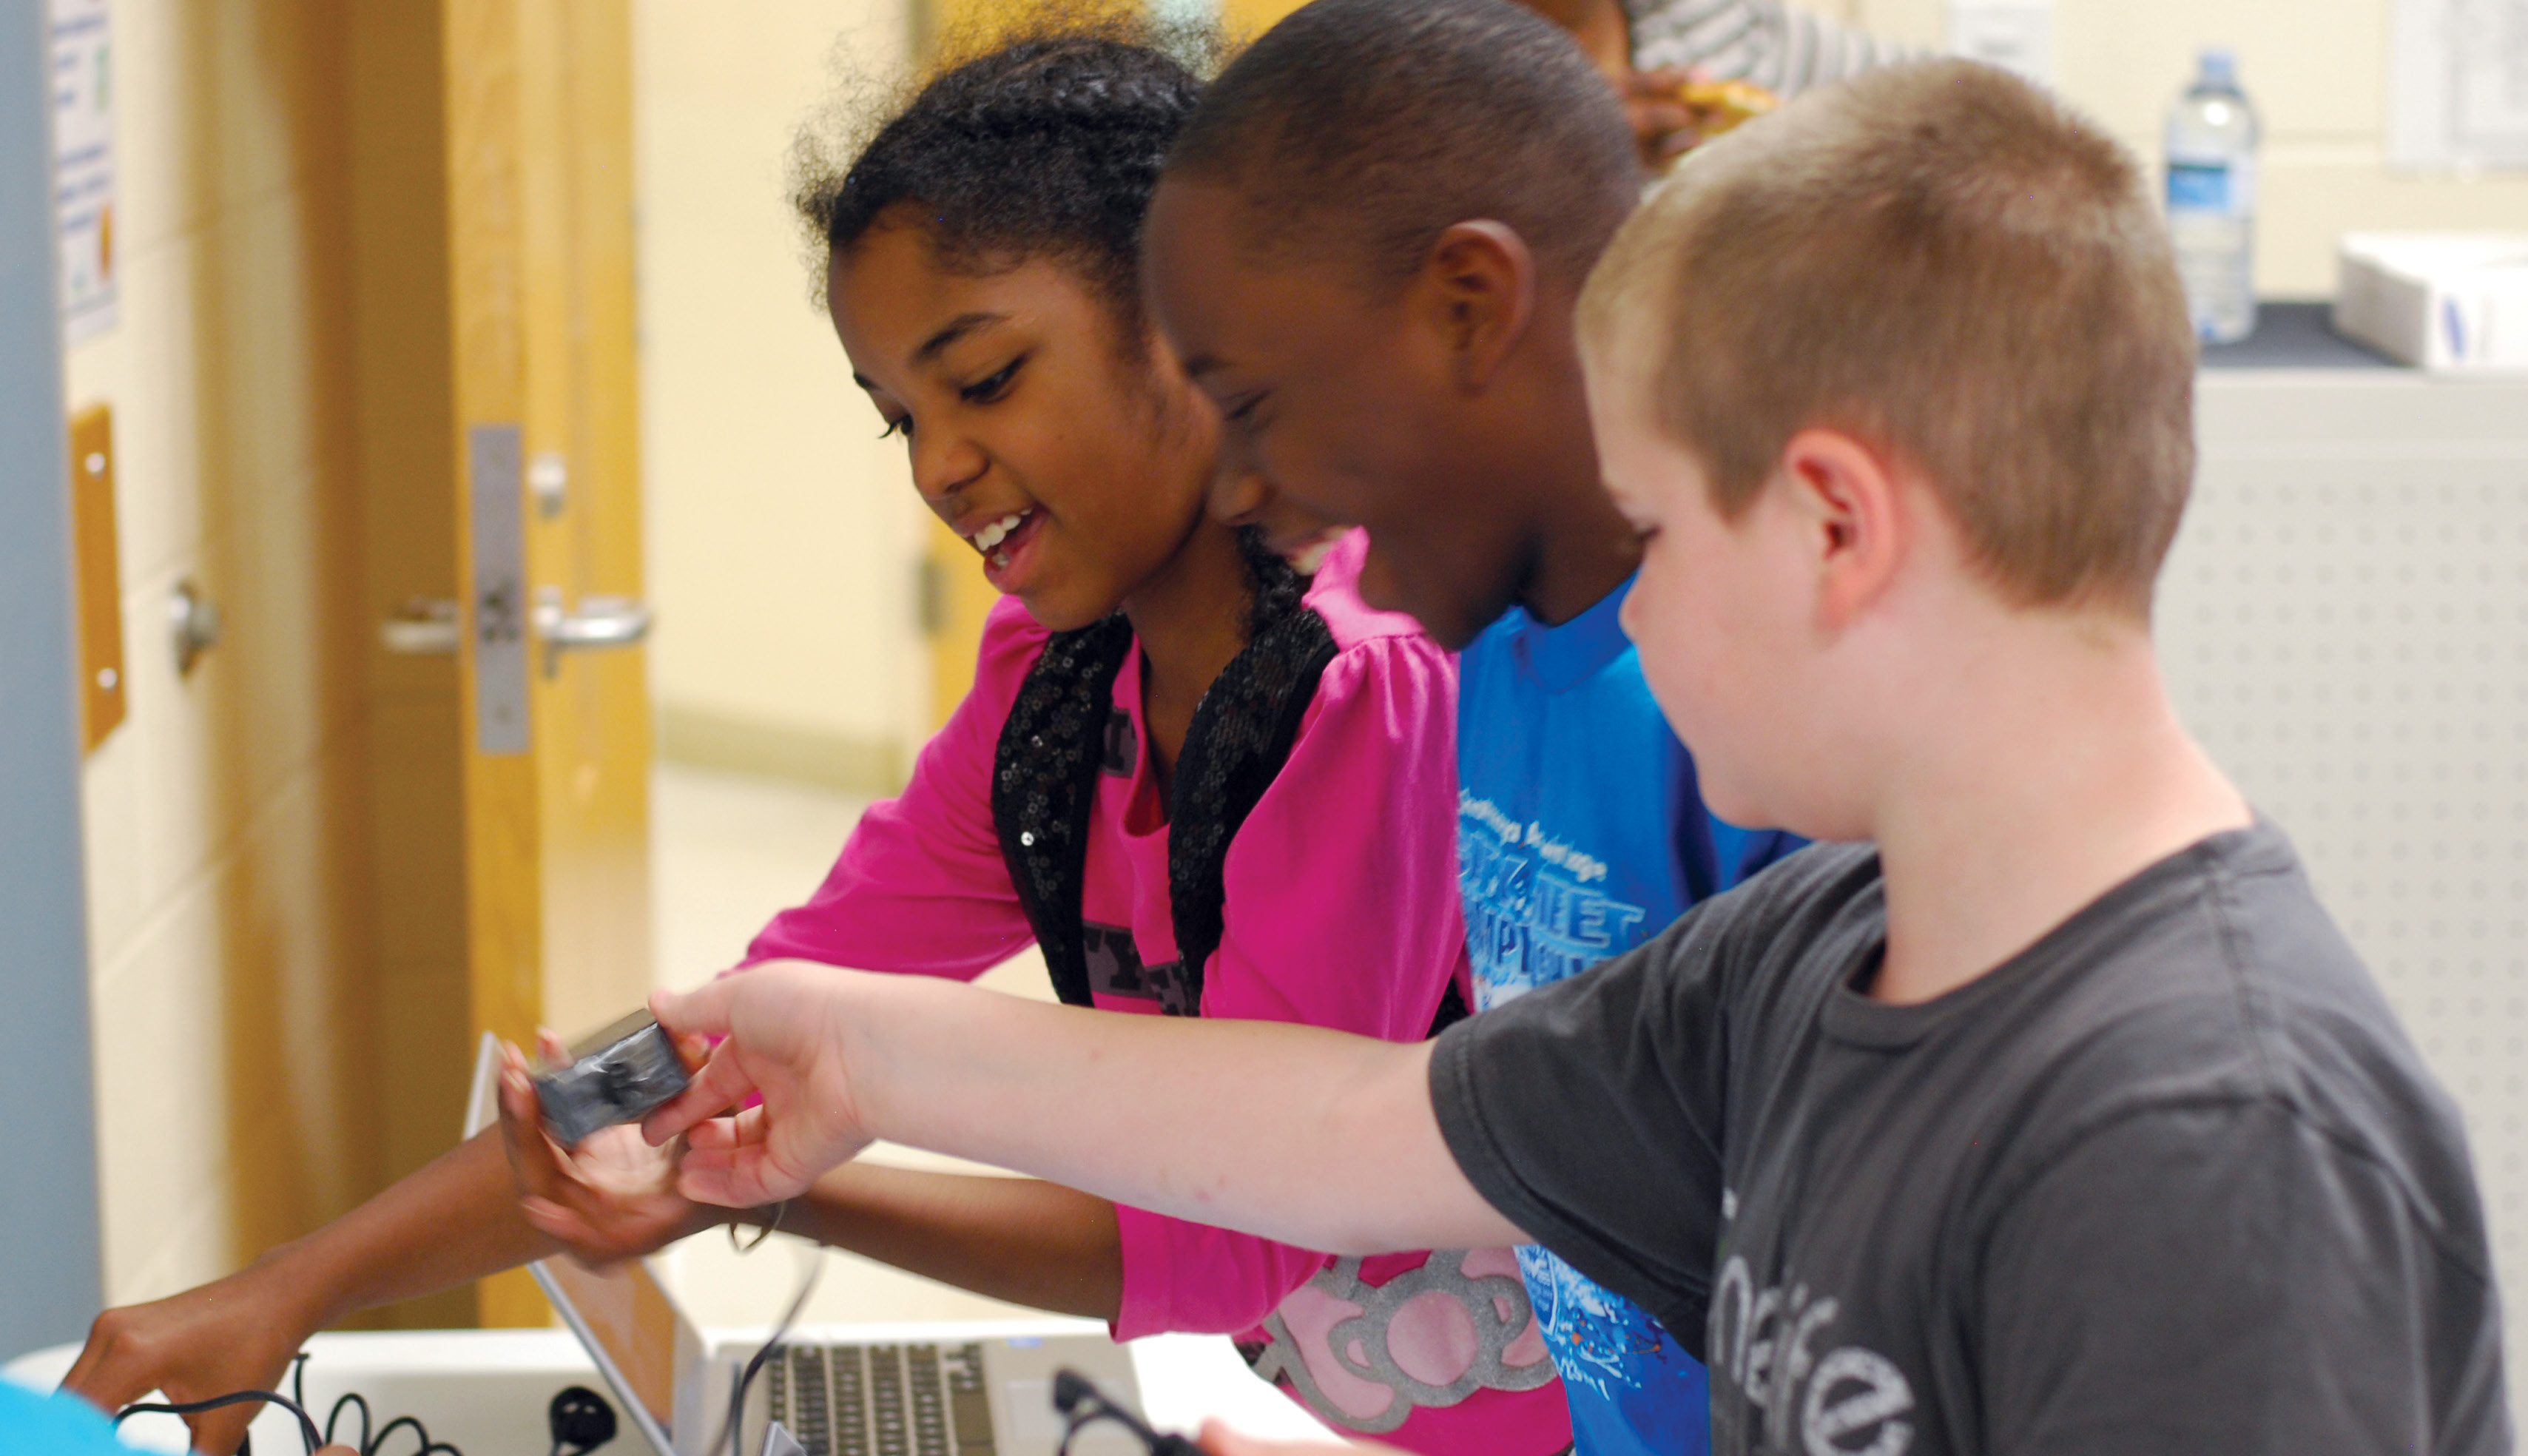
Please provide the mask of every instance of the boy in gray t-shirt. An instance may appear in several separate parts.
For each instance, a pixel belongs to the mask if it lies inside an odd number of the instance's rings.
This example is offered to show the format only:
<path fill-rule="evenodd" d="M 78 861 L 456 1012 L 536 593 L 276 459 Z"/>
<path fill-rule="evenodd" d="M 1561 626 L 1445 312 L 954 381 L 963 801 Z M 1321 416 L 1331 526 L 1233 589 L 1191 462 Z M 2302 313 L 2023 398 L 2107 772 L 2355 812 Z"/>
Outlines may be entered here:
<path fill-rule="evenodd" d="M 1654 944 L 1408 1048 L 1285 1025 L 1092 1015 L 913 979 L 774 965 L 656 1006 L 670 1028 L 728 1037 L 652 1134 L 691 1129 L 687 1193 L 740 1207 L 780 1198 L 877 1136 L 979 1159 L 1141 1206 L 1343 1254 L 1542 1240 L 1587 1274 L 1644 1303 L 1712 1367 L 1714 1450 L 1730 1454 L 2493 1452 L 2510 1445 L 2488 1240 L 2456 1118 L 2307 886 L 2282 834 L 2260 820 L 2175 720 L 2149 639 L 2150 592 L 2190 483 L 2194 347 L 2166 235 L 2134 159 L 2042 93 L 1991 68 L 1951 61 L 1888 69 L 1806 96 L 1704 148 L 1622 228 L 1577 304 L 1599 468 L 1645 549 L 1622 622 L 1716 814 L 1828 841 L 1692 911 Z M 1573 326 L 1517 247 L 1473 222 L 1437 231 L 1430 276 L 1378 317 L 1389 368 L 1497 382 L 1518 330 Z M 1267 377 L 1235 349 L 1184 350 L 1270 403 L 1244 438 L 1258 470 L 1310 453 L 1276 441 L 1325 427 L 1309 379 Z M 1467 428 L 1438 404 L 1411 428 Z M 1245 206 L 1231 180 L 1195 201 Z"/>
<path fill-rule="evenodd" d="M 1491 1204 L 1585 1273 L 1649 1309 L 1710 1365 L 1715 1450 L 1839 1452 L 2495 1450 L 2504 1443 L 2498 1312 L 2483 1222 L 2456 1118 L 2270 823 L 2202 840 L 2126 881 L 1980 978 L 1926 1005 L 1886 1005 L 1866 995 L 1888 934 L 1876 855 L 1861 846 L 1814 849 L 1680 920 L 1657 941 L 1579 981 L 1527 997 L 1444 1036 L 1431 1066 L 1433 1105 L 1456 1162 Z"/>

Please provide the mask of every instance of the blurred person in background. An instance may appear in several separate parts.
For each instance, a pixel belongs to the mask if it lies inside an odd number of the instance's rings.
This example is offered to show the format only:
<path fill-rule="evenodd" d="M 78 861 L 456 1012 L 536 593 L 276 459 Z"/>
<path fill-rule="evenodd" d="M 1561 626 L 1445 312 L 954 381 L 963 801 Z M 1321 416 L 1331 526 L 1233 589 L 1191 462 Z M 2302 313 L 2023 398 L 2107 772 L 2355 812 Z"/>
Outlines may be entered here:
<path fill-rule="evenodd" d="M 1777 0 L 1521 0 L 1570 32 L 1623 99 L 1647 169 L 1658 174 L 1702 139 L 1705 118 L 1680 98 L 1689 80 L 1745 81 L 1786 100 L 1812 86 L 1831 82 L 1918 54 L 1906 47 Z"/>

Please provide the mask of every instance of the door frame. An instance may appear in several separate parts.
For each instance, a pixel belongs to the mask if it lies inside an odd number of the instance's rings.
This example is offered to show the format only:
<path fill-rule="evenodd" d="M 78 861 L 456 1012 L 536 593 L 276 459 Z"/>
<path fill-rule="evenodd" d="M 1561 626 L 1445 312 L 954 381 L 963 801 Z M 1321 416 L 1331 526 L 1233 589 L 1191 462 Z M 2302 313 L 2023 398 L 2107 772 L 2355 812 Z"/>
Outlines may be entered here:
<path fill-rule="evenodd" d="M 379 928 L 381 1115 L 390 1176 L 399 1177 L 444 1152 L 459 1129 L 477 1042 L 484 1030 L 528 1045 L 540 1023 L 575 1035 L 638 1004 L 649 991 L 646 818 L 650 712 L 638 651 L 549 653 L 537 644 L 549 589 L 555 617 L 605 597 L 637 598 L 640 569 L 628 0 L 350 0 L 350 127 L 362 504 L 369 608 L 380 622 L 437 602 L 457 626 L 453 642 L 426 656 L 373 647 L 368 680 Z M 384 1319 L 402 1326 L 547 1325 L 551 1310 L 523 1272 L 404 1304 Z M 551 495 L 527 494 L 538 458 L 559 462 Z"/>
<path fill-rule="evenodd" d="M 10 1009 L 14 1047 L 0 1062 L 0 1097 L 18 1129 L 0 1198 L 0 1358 L 80 1335 L 102 1303 L 102 1276 L 84 892 L 70 507 L 54 239 L 48 21 L 43 0 L 0 0 L 0 923 L 11 927 L 0 947 L 0 998 Z"/>

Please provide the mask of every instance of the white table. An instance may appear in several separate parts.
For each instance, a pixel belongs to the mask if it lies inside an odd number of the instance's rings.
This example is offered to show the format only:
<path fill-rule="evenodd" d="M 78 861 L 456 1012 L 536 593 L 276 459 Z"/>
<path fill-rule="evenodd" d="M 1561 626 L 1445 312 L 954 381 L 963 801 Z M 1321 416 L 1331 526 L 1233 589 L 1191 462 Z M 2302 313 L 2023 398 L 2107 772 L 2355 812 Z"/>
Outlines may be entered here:
<path fill-rule="evenodd" d="M 468 1456 L 536 1456 L 550 1449 L 546 1411 L 555 1392 L 574 1383 L 598 1390 L 612 1401 L 577 1340 L 564 1329 L 356 1332 L 321 1333 L 308 1342 L 305 1386 L 310 1413 L 321 1425 L 334 1401 L 346 1389 L 364 1394 L 380 1424 L 405 1413 L 420 1418 L 434 1440 L 450 1442 Z M 1219 1418 L 1249 1433 L 1276 1438 L 1332 1441 L 1334 1436 L 1287 1397 L 1253 1376 L 1224 1336 L 1166 1335 L 1131 1345 L 1147 1417 L 1161 1430 L 1194 1430 L 1206 1419 Z M 1026 1322 L 802 1326 L 791 1336 L 802 1342 L 839 1343 L 936 1342 L 1026 1334 L 1103 1333 L 1102 1325 L 1048 1318 Z M 70 1369 L 79 1347 L 63 1345 L 30 1353 L 0 1368 L 0 1377 L 49 1391 Z M 292 1417 L 268 1408 L 250 1428 L 258 1456 L 295 1456 L 303 1447 Z M 135 1446 L 174 1454 L 186 1450 L 185 1430 L 174 1417 L 145 1416 L 126 1424 L 125 1435 Z M 604 1456 L 647 1456 L 640 1432 L 625 1421 Z M 709 1333 L 760 1340 L 769 1331 L 728 1329 Z M 387 1456 L 403 1456 L 407 1437 L 399 1432 Z"/>

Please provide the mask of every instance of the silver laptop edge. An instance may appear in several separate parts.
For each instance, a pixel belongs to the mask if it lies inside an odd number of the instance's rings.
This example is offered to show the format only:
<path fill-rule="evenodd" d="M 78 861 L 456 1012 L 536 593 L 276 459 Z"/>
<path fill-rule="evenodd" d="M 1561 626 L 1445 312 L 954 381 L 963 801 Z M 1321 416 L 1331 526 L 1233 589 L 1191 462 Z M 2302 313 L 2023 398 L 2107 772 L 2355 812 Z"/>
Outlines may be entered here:
<path fill-rule="evenodd" d="M 659 1456 L 679 1456 L 671 1438 L 637 1393 L 606 1348 L 541 1259 L 528 1265 L 528 1272 L 598 1369 L 621 1408 Z M 497 1118 L 499 1039 L 488 1029 L 480 1039 L 463 1134 L 469 1140 Z M 675 1309 L 680 1324 L 685 1321 L 680 1307 Z"/>
<path fill-rule="evenodd" d="M 532 1276 L 595 1364 L 623 1409 L 659 1456 L 679 1456 L 669 1433 L 663 1430 L 636 1392 L 604 1344 L 584 1320 L 577 1308 L 540 1260 L 527 1266 Z"/>

